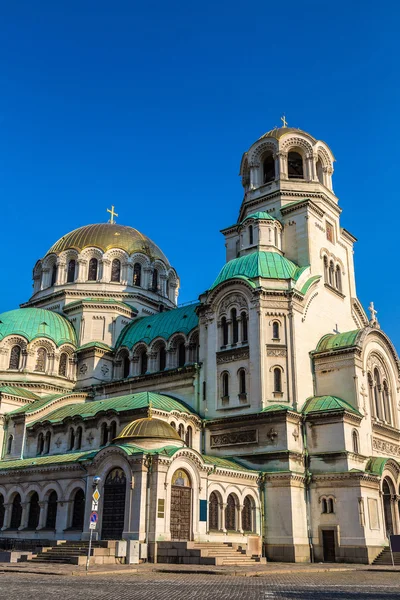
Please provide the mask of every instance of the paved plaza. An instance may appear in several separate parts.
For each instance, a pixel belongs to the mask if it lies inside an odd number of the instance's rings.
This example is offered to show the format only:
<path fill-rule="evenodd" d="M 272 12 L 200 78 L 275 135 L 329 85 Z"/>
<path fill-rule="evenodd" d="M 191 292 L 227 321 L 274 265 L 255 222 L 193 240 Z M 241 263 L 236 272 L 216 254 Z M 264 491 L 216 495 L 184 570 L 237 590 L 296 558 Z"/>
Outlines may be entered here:
<path fill-rule="evenodd" d="M 167 600 L 206 599 L 231 600 L 240 599 L 269 600 L 273 599 L 282 600 L 398 600 L 400 596 L 400 572 L 383 572 L 349 571 L 319 573 L 299 572 L 295 573 L 277 574 L 260 577 L 238 577 L 197 574 L 167 574 L 161 573 L 75 576 L 61 576 L 12 573 L 0 573 L 0 590 L 10 600 L 53 600 L 57 598 L 64 600 Z"/>

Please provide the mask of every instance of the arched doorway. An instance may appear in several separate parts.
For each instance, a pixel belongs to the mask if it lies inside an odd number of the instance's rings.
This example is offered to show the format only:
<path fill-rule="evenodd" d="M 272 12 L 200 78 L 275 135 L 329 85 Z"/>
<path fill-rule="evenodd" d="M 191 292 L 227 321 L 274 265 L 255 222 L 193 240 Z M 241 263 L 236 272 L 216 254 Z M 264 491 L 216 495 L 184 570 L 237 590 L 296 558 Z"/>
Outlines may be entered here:
<path fill-rule="evenodd" d="M 11 516 L 10 529 L 17 529 L 20 527 L 21 523 L 22 511 L 21 498 L 19 493 L 17 493 L 14 497 L 12 503 L 12 511 Z"/>
<path fill-rule="evenodd" d="M 225 526 L 228 531 L 236 531 L 237 527 L 236 510 L 237 503 L 236 498 L 233 494 L 230 494 L 227 499 L 227 502 L 225 512 Z"/>
<path fill-rule="evenodd" d="M 219 531 L 219 499 L 216 492 L 211 492 L 209 500 L 209 531 Z"/>
<path fill-rule="evenodd" d="M 172 478 L 171 493 L 171 505 L 170 528 L 172 540 L 190 540 L 191 534 L 191 509 L 192 491 L 190 478 L 186 471 L 179 469 L 174 474 Z"/>
<path fill-rule="evenodd" d="M 105 481 L 104 490 L 102 525 L 102 533 L 101 537 L 105 540 L 110 539 L 117 540 L 121 539 L 124 527 L 126 488 L 126 479 L 124 471 L 120 468 L 115 468 L 109 472 Z"/>
<path fill-rule="evenodd" d="M 385 527 L 387 536 L 391 535 L 394 531 L 393 526 L 393 520 L 391 504 L 391 500 L 392 494 L 391 489 L 392 485 L 390 481 L 386 477 L 383 482 L 382 488 L 383 496 L 383 505 L 384 511 Z"/>
<path fill-rule="evenodd" d="M 75 494 L 73 504 L 72 520 L 71 524 L 71 528 L 81 531 L 83 530 L 84 521 L 85 501 L 85 497 L 83 489 L 78 489 Z"/>
<path fill-rule="evenodd" d="M 38 495 L 35 491 L 30 498 L 29 508 L 28 525 L 28 529 L 32 530 L 36 530 L 39 524 L 39 518 L 40 512 L 39 499 Z"/>
<path fill-rule="evenodd" d="M 58 498 L 56 491 L 53 490 L 49 495 L 48 498 L 47 514 L 46 521 L 46 529 L 56 529 L 57 510 L 57 506 Z"/>
<path fill-rule="evenodd" d="M 242 514 L 242 530 L 245 532 L 253 532 L 253 504 L 251 496 L 246 496 L 243 503 Z"/>

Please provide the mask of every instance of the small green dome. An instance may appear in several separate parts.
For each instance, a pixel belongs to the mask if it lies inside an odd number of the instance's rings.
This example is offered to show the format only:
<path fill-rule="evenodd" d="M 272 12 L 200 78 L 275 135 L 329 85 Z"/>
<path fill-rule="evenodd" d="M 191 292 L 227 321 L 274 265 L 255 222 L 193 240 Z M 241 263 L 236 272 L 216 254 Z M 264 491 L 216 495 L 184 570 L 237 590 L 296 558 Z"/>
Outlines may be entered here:
<path fill-rule="evenodd" d="M 229 279 L 244 278 L 253 283 L 251 280 L 256 278 L 277 279 L 292 279 L 296 281 L 306 267 L 300 268 L 292 262 L 279 254 L 275 252 L 258 251 L 260 252 L 254 252 L 232 260 L 225 264 L 210 289 L 214 288 L 221 283 Z"/>
<path fill-rule="evenodd" d="M 135 420 L 125 427 L 115 440 L 116 443 L 125 442 L 134 442 L 141 439 L 162 439 L 177 440 L 182 441 L 176 430 L 169 424 L 165 421 L 156 418 L 149 417 Z"/>
<path fill-rule="evenodd" d="M 0 314 L 0 341 L 10 335 L 21 335 L 30 342 L 37 338 L 50 338 L 58 347 L 64 343 L 70 343 L 76 346 L 76 338 L 75 331 L 71 323 L 64 317 L 55 312 L 45 309 L 31 308 L 16 309 Z"/>
<path fill-rule="evenodd" d="M 267 212 L 263 211 L 259 211 L 246 216 L 242 221 L 242 223 L 250 219 L 259 220 L 269 220 L 276 221 L 277 219 L 272 216 Z"/>

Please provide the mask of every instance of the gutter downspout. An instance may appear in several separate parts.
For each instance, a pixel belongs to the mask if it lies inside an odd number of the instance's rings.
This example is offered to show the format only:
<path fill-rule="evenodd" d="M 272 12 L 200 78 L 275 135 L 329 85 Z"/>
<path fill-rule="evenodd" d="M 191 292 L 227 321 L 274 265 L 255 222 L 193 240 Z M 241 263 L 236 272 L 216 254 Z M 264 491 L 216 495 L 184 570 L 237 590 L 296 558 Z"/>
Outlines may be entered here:
<path fill-rule="evenodd" d="M 146 455 L 145 459 L 144 464 L 147 469 L 146 494 L 146 498 L 145 521 L 145 543 L 149 546 L 149 539 L 150 517 L 150 488 L 152 469 L 153 457 L 150 455 Z"/>
<path fill-rule="evenodd" d="M 26 438 L 26 418 L 25 416 L 24 423 L 24 428 L 22 441 L 20 458 L 23 459 L 24 453 L 24 449 Z"/>
<path fill-rule="evenodd" d="M 265 545 L 266 547 L 266 534 L 265 525 L 266 505 L 265 482 L 265 473 L 261 472 L 260 473 L 258 482 L 259 486 L 260 495 L 261 515 L 261 529 L 262 551 L 262 557 L 266 557 Z"/>
<path fill-rule="evenodd" d="M 301 421 L 302 436 L 303 438 L 304 456 L 305 478 L 305 495 L 306 511 L 307 527 L 307 531 L 310 553 L 310 559 L 311 563 L 314 563 L 314 551 L 312 539 L 311 518 L 311 508 L 310 489 L 310 485 L 312 477 L 312 473 L 310 472 L 309 467 L 310 462 L 307 444 L 307 438 L 306 423 L 304 415 Z"/>

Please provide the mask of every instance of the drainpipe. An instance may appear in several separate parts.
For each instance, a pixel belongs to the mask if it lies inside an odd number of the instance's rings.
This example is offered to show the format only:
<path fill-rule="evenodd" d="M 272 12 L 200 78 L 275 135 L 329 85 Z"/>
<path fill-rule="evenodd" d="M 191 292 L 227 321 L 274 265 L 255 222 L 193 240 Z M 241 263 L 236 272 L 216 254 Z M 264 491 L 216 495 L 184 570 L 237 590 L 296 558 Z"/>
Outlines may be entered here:
<path fill-rule="evenodd" d="M 310 554 L 310 559 L 312 564 L 314 561 L 314 550 L 312 540 L 311 515 L 310 482 L 311 484 L 312 474 L 309 469 L 310 462 L 307 444 L 307 440 L 306 421 L 303 415 L 301 422 L 302 435 L 303 439 L 304 455 L 305 479 L 305 498 L 306 508 L 307 530 L 309 544 Z"/>
<path fill-rule="evenodd" d="M 23 436 L 22 441 L 20 458 L 23 459 L 24 453 L 24 449 L 26 438 L 26 417 L 24 420 L 24 425 Z"/>
<path fill-rule="evenodd" d="M 153 457 L 149 454 L 145 456 L 144 465 L 147 469 L 146 494 L 146 498 L 145 521 L 145 543 L 149 545 L 149 539 L 150 517 L 150 489 L 152 469 Z M 155 561 L 156 563 L 156 556 L 154 556 Z"/>
<path fill-rule="evenodd" d="M 260 494 L 261 518 L 261 528 L 262 550 L 262 557 L 266 557 L 265 545 L 266 547 L 266 532 L 265 525 L 266 505 L 265 482 L 266 476 L 264 472 L 260 472 L 258 481 Z"/>

